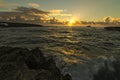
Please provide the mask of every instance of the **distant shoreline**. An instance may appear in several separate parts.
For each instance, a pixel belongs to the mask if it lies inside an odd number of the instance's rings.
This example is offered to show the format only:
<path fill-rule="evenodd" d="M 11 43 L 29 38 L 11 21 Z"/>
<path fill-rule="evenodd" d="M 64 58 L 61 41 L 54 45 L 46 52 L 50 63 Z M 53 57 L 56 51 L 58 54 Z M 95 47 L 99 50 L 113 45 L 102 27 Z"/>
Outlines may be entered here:
<path fill-rule="evenodd" d="M 105 30 L 114 31 L 120 31 L 120 27 L 118 26 L 111 26 L 109 27 L 104 27 Z"/>
<path fill-rule="evenodd" d="M 43 27 L 43 25 L 36 24 L 24 23 L 20 23 L 8 22 L 0 22 L 0 27 L 34 27 L 32 26 L 37 27 Z"/>
<path fill-rule="evenodd" d="M 48 24 L 50 25 L 46 24 L 47 25 L 39 24 L 28 23 L 16 22 L 6 22 L 2 21 L 4 22 L 0 22 L 0 27 L 6 28 L 13 27 L 46 27 L 44 26 L 48 27 L 51 26 L 55 27 L 53 26 L 58 27 L 58 26 L 61 27 L 59 26 L 69 27 L 73 27 L 75 26 L 62 25 L 58 25 Z M 120 27 L 118 26 L 100 26 L 103 27 L 105 30 L 109 30 L 112 31 L 110 30 L 115 31 L 120 31 Z M 94 27 L 96 26 L 84 25 L 79 25 L 81 26 L 76 25 L 76 27 Z M 97 25 L 96 27 L 98 27 Z"/>

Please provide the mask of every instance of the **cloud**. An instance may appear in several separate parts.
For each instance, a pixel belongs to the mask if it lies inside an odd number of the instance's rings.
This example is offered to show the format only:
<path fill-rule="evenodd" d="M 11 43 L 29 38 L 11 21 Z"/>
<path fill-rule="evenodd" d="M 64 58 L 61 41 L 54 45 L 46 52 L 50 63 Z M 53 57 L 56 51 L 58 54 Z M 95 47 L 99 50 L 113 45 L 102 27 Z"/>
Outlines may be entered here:
<path fill-rule="evenodd" d="M 49 16 L 72 16 L 72 14 L 68 14 L 64 13 L 66 10 L 59 9 L 55 9 L 53 10 L 49 10 L 50 13 Z"/>
<path fill-rule="evenodd" d="M 113 17 L 112 22 L 120 22 L 120 18 L 114 18 Z"/>
<path fill-rule="evenodd" d="M 60 13 L 65 11 L 66 10 L 61 10 L 57 9 L 59 10 L 49 10 L 50 13 Z"/>
<path fill-rule="evenodd" d="M 71 14 L 64 14 L 58 13 L 60 14 L 51 13 L 53 14 L 49 14 L 49 16 L 67 16 L 65 17 L 69 16 L 68 17 L 73 15 Z"/>
<path fill-rule="evenodd" d="M 28 12 L 35 13 L 46 14 L 50 13 L 49 12 L 37 9 L 37 8 L 24 7 L 18 7 L 12 10 L 14 10 L 20 12 L 25 12 L 30 13 Z"/>
<path fill-rule="evenodd" d="M 0 12 L 0 20 L 3 21 L 10 21 L 23 22 L 29 21 L 30 23 L 30 21 L 35 22 L 39 22 L 45 19 L 49 13 L 48 11 L 44 11 L 36 8 L 24 7 L 17 7 L 10 12 Z"/>
<path fill-rule="evenodd" d="M 112 21 L 112 17 L 110 15 L 109 17 L 105 17 L 103 18 L 104 22 L 108 23 Z"/>
<path fill-rule="evenodd" d="M 34 8 L 39 8 L 41 6 L 39 4 L 33 3 L 28 3 L 28 5 Z"/>
<path fill-rule="evenodd" d="M 6 12 L 0 12 L 0 21 L 4 21 L 19 22 L 26 22 L 35 23 L 39 23 L 43 21 L 44 22 L 46 20 L 50 20 L 50 17 L 61 16 L 73 16 L 71 14 L 67 14 L 63 12 L 66 10 L 51 10 L 47 11 L 41 10 L 37 8 L 31 7 L 25 7 L 17 6 L 19 7 L 15 7 L 15 8 L 11 10 L 11 13 L 10 11 Z"/>
<path fill-rule="evenodd" d="M 92 21 L 81 21 L 81 24 L 86 25 L 93 25 L 97 26 L 95 25 L 99 26 L 97 25 L 102 26 L 120 26 L 120 18 L 116 18 L 109 16 L 108 17 L 104 17 L 103 20 L 104 21 L 96 21 L 98 22 Z"/>
<path fill-rule="evenodd" d="M 2 0 L 0 2 L 0 8 L 7 8 L 19 6 L 19 4 L 15 3 L 9 3 Z"/>
<path fill-rule="evenodd" d="M 120 22 L 120 18 L 114 18 L 110 16 L 106 17 L 103 18 L 104 22 L 108 23 L 113 22 Z"/>
<path fill-rule="evenodd" d="M 49 12 L 37 9 L 37 8 L 24 7 L 18 7 L 12 10 L 14 10 L 14 11 L 26 13 L 31 14 L 46 14 L 46 16 Z"/>

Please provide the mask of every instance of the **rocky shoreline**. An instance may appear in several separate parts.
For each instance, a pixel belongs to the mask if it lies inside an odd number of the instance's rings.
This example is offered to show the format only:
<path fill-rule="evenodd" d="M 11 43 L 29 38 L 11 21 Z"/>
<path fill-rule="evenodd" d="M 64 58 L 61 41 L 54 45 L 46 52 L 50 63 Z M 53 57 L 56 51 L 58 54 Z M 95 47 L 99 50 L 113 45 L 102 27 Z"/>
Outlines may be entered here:
<path fill-rule="evenodd" d="M 55 60 L 54 62 L 53 58 L 46 58 L 43 53 L 38 49 L 40 48 L 37 48 L 30 50 L 26 48 L 15 47 L 11 47 L 4 46 L 0 47 L 0 79 L 3 80 L 72 80 L 71 76 L 69 74 L 63 75 L 60 71 L 56 65 Z"/>
<path fill-rule="evenodd" d="M 120 27 L 104 27 L 105 30 L 112 31 L 120 31 Z"/>
<path fill-rule="evenodd" d="M 92 80 L 120 80 L 120 60 L 118 59 L 116 59 L 116 60 L 110 63 L 110 61 L 108 65 L 108 62 L 104 62 L 104 67 L 101 67 L 95 75 L 93 77 L 95 78 Z"/>
<path fill-rule="evenodd" d="M 53 58 L 49 57 L 45 57 L 44 55 L 39 48 L 37 48 L 30 50 L 26 48 L 16 47 L 1 46 L 0 49 L 0 79 L 3 80 L 72 80 L 72 78 L 69 74 L 63 75 L 59 69 L 56 65 L 55 60 Z M 93 75 L 93 80 L 120 80 L 120 60 L 117 58 L 115 61 L 111 62 L 104 62 L 104 66 L 99 69 L 97 73 Z"/>
<path fill-rule="evenodd" d="M 7 22 L 0 22 L 0 27 L 8 28 L 9 27 L 43 27 L 43 25 L 34 24 L 26 23 L 19 23 Z"/>

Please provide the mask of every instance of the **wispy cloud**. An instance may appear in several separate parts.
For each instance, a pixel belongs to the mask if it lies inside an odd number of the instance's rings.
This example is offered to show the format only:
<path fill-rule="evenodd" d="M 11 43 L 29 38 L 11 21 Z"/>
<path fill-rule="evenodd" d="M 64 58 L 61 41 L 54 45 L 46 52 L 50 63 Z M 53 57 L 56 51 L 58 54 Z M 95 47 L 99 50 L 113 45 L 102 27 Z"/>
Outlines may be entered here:
<path fill-rule="evenodd" d="M 54 10 L 49 10 L 49 12 L 54 13 L 61 13 L 65 11 L 65 10 L 56 9 Z"/>
<path fill-rule="evenodd" d="M 48 15 L 51 16 L 67 16 L 65 17 L 69 16 L 68 17 L 72 16 L 72 14 L 64 14 L 58 13 L 60 14 L 56 13 L 58 14 L 53 13 Z"/>
<path fill-rule="evenodd" d="M 39 4 L 35 3 L 28 3 L 29 6 L 35 8 L 39 8 L 41 6 Z"/>
<path fill-rule="evenodd" d="M 57 9 L 52 9 L 54 10 L 49 10 L 50 14 L 48 15 L 53 16 L 72 16 L 72 14 L 68 14 L 64 12 L 67 10 Z"/>

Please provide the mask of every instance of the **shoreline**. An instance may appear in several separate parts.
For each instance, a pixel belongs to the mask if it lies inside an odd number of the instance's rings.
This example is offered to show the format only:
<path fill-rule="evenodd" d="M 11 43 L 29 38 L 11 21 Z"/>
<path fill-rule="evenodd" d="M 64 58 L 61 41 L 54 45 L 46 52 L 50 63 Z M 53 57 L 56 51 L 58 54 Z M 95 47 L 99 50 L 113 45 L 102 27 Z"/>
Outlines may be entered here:
<path fill-rule="evenodd" d="M 0 27 L 5 27 L 3 28 L 10 27 L 34 27 L 32 26 L 39 27 L 43 27 L 43 25 L 36 24 L 24 23 L 20 23 L 8 22 L 0 22 Z"/>

